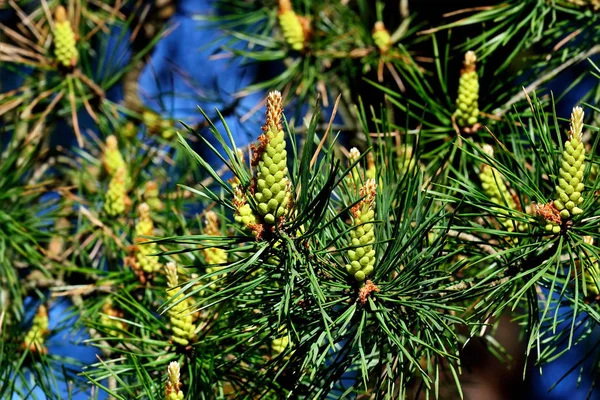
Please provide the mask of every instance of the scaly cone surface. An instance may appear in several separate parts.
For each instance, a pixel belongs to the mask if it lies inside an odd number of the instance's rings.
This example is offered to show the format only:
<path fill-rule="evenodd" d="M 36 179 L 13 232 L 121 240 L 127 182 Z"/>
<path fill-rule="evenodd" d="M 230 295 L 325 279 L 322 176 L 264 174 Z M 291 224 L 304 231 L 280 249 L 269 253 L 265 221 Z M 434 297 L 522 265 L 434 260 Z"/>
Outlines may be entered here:
<path fill-rule="evenodd" d="M 203 251 L 204 258 L 207 263 L 213 265 L 206 268 L 206 273 L 213 273 L 223 268 L 224 267 L 219 265 L 227 263 L 228 255 L 224 249 L 220 248 L 205 248 Z M 216 213 L 212 211 L 208 211 L 205 215 L 205 225 L 204 234 L 212 236 L 221 236 L 219 225 L 218 217 Z M 211 278 L 213 281 L 217 279 L 217 274 Z M 212 284 L 210 289 L 216 289 L 216 285 Z"/>
<path fill-rule="evenodd" d="M 104 150 L 102 157 L 102 161 L 105 168 L 107 172 L 112 177 L 120 167 L 126 167 L 124 160 L 119 150 L 117 137 L 113 135 L 107 137 Z"/>
<path fill-rule="evenodd" d="M 481 166 L 479 176 L 484 193 L 488 196 L 493 203 L 507 207 L 512 210 L 517 210 L 517 205 L 512 195 L 508 189 L 502 176 L 496 169 L 489 165 L 485 164 Z M 515 223 L 512 219 L 498 219 L 506 229 L 510 232 L 514 231 Z M 493 157 L 494 152 L 491 146 L 487 144 L 483 146 L 483 151 L 491 157 Z M 500 213 L 508 215 L 508 211 L 501 209 L 495 209 Z M 527 228 L 524 226 L 518 226 L 519 230 Z"/>
<path fill-rule="evenodd" d="M 184 400 L 184 394 L 181 388 L 182 385 L 180 381 L 180 367 L 179 362 L 173 361 L 169 363 L 167 371 L 168 371 L 168 378 L 165 389 L 165 400 Z"/>
<path fill-rule="evenodd" d="M 280 0 L 279 5 L 279 13 L 278 18 L 282 33 L 285 40 L 291 48 L 297 51 L 301 51 L 304 47 L 305 37 L 304 30 L 300 19 L 293 9 L 289 0 Z"/>
<path fill-rule="evenodd" d="M 109 183 L 108 189 L 105 197 L 104 210 L 109 216 L 114 217 L 122 214 L 125 210 L 127 206 L 128 200 L 126 185 L 127 174 L 126 171 L 125 166 L 121 166 L 116 170 Z"/>
<path fill-rule="evenodd" d="M 262 129 L 264 133 L 260 135 L 258 147 L 254 146 L 252 165 L 257 166 L 257 171 L 254 189 L 254 197 L 257 203 L 257 210 L 266 224 L 273 225 L 284 215 L 290 203 L 291 191 L 288 176 L 286 144 L 281 122 L 283 110 L 281 93 L 277 91 L 269 92 L 267 102 L 266 123 Z"/>
<path fill-rule="evenodd" d="M 583 182 L 585 167 L 585 152 L 584 145 L 582 141 L 583 121 L 584 113 L 582 107 L 574 107 L 571 116 L 571 120 L 569 137 L 565 144 L 560 163 L 558 182 L 556 189 L 557 199 L 553 201 L 555 206 L 563 220 L 569 219 L 582 213 L 582 209 L 578 207 L 584 200 L 581 194 L 584 188 Z"/>
<path fill-rule="evenodd" d="M 57 62 L 65 67 L 73 67 L 77 64 L 78 56 L 78 52 L 76 46 L 75 36 L 71 25 L 67 17 L 66 9 L 62 6 L 58 6 L 55 12 L 54 52 Z"/>
<path fill-rule="evenodd" d="M 465 56 L 459 82 L 458 97 L 456 103 L 457 109 L 455 115 L 457 125 L 462 128 L 469 128 L 478 123 L 479 110 L 478 106 L 479 88 L 478 76 L 476 70 L 476 54 L 472 51 L 468 51 Z"/>
<path fill-rule="evenodd" d="M 142 243 L 151 240 L 143 237 L 144 236 L 152 236 L 153 234 L 154 227 L 150 212 L 150 207 L 145 203 L 141 203 L 138 208 L 138 222 L 135 228 L 135 240 L 137 247 L 135 255 L 135 259 L 138 270 L 141 270 L 148 274 L 151 274 L 160 271 L 161 267 L 157 256 L 151 256 L 151 254 L 156 254 L 158 250 L 156 243 Z"/>
<path fill-rule="evenodd" d="M 375 236 L 374 228 L 375 210 L 376 184 L 374 179 L 370 178 L 365 182 L 364 186 L 360 188 L 360 196 L 364 198 L 350 210 L 354 227 L 350 232 L 352 249 L 347 252 L 350 263 L 345 266 L 347 270 L 358 282 L 362 282 L 373 272 L 375 261 L 375 248 L 374 250 Z"/>
<path fill-rule="evenodd" d="M 194 317 L 190 311 L 190 303 L 188 299 L 180 301 L 184 294 L 175 295 L 180 289 L 178 286 L 178 272 L 175 263 L 169 262 L 165 268 L 167 279 L 167 294 L 170 301 L 176 303 L 169 309 L 168 313 L 170 318 L 171 328 L 173 333 L 172 340 L 179 345 L 186 346 L 195 339 L 195 332 Z"/>

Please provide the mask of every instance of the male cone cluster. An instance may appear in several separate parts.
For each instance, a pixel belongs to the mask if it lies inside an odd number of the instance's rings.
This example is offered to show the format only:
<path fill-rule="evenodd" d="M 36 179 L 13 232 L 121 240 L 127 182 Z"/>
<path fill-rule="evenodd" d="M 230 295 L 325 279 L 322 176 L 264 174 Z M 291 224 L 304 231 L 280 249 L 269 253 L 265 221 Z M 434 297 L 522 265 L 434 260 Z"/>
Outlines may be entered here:
<path fill-rule="evenodd" d="M 279 13 L 278 18 L 282 33 L 285 40 L 291 48 L 297 51 L 303 51 L 305 39 L 304 29 L 299 16 L 295 13 L 289 0 L 280 0 L 279 5 Z"/>
<path fill-rule="evenodd" d="M 381 21 L 377 21 L 374 26 L 372 34 L 372 38 L 375 44 L 381 53 L 386 53 L 392 45 L 392 41 L 391 36 L 389 32 L 385 27 L 384 23 Z"/>
<path fill-rule="evenodd" d="M 58 6 L 55 12 L 54 50 L 56 59 L 59 64 L 65 67 L 72 67 L 76 65 L 78 58 L 78 52 L 76 46 L 75 36 L 71 25 L 67 17 L 66 11 L 63 6 Z"/>
<path fill-rule="evenodd" d="M 458 97 L 456 103 L 457 109 L 455 113 L 456 122 L 459 127 L 464 129 L 473 127 L 478 122 L 479 110 L 478 106 L 479 88 L 479 84 L 476 69 L 476 54 L 472 51 L 468 51 L 465 56 L 459 82 Z"/>
<path fill-rule="evenodd" d="M 135 228 L 135 236 L 136 247 L 135 260 L 137 269 L 149 274 L 155 273 L 161 270 L 161 265 L 156 256 L 151 256 L 151 254 L 156 254 L 158 251 L 156 243 L 142 243 L 148 241 L 149 239 L 142 236 L 152 236 L 153 234 L 154 227 L 150 212 L 150 207 L 145 203 L 141 203 L 138 208 L 138 222 Z"/>
<path fill-rule="evenodd" d="M 127 181 L 127 174 L 125 166 L 117 168 L 109 183 L 108 189 L 105 197 L 104 210 L 109 216 L 114 217 L 120 215 L 125 211 L 128 201 L 126 179 Z"/>
<path fill-rule="evenodd" d="M 165 389 L 165 400 L 184 400 L 184 394 L 181 388 L 182 385 L 180 381 L 180 366 L 177 361 L 173 361 L 169 363 L 167 370 L 168 374 L 168 378 Z"/>
<path fill-rule="evenodd" d="M 554 200 L 554 204 L 560 215 L 563 220 L 571 218 L 582 213 L 582 209 L 578 207 L 583 201 L 581 194 L 584 188 L 583 182 L 585 167 L 585 152 L 584 145 L 582 141 L 583 121 L 584 113 L 582 107 L 575 107 L 572 112 L 569 138 L 565 143 L 564 150 L 561 157 L 558 181 L 556 188 L 557 199 Z"/>
<path fill-rule="evenodd" d="M 283 110 L 281 93 L 277 91 L 269 92 L 267 99 L 266 123 L 263 128 L 263 133 L 259 138 L 259 146 L 254 148 L 253 165 L 257 167 L 254 189 L 254 195 L 257 205 L 257 210 L 267 225 L 274 225 L 284 215 L 290 202 L 290 183 L 288 178 L 287 157 L 285 138 L 281 122 Z"/>
<path fill-rule="evenodd" d="M 350 263 L 346 265 L 347 272 L 354 277 L 358 282 L 362 282 L 372 273 L 375 262 L 375 248 L 374 250 L 375 236 L 374 227 L 376 184 L 374 179 L 371 178 L 366 181 L 364 185 L 360 190 L 360 196 L 364 198 L 350 210 L 354 227 L 350 232 L 352 249 L 347 252 Z"/>
<path fill-rule="evenodd" d="M 256 238 L 260 238 L 264 227 L 258 221 L 256 216 L 248 203 L 242 187 L 237 183 L 232 185 L 234 189 L 234 195 L 233 204 L 235 208 L 234 220 L 245 229 L 253 234 Z"/>
<path fill-rule="evenodd" d="M 224 268 L 220 265 L 227 263 L 228 255 L 224 249 L 220 248 L 207 248 L 203 250 L 204 258 L 207 264 L 213 265 L 206 268 L 206 273 L 212 273 Z M 211 236 L 222 236 L 219 227 L 218 217 L 216 213 L 212 211 L 208 211 L 205 216 L 205 226 L 204 233 Z M 215 275 L 210 279 L 215 280 L 219 277 Z M 210 288 L 214 290 L 216 287 L 213 283 Z"/>
<path fill-rule="evenodd" d="M 188 299 L 180 301 L 184 294 L 175 295 L 179 291 L 178 284 L 178 272 L 175 263 L 169 262 L 165 268 L 167 279 L 167 293 L 169 300 L 175 304 L 170 308 L 168 312 L 170 319 L 171 329 L 173 333 L 172 340 L 179 345 L 186 346 L 195 338 L 195 332 L 194 317 L 189 311 L 190 305 Z"/>
<path fill-rule="evenodd" d="M 508 189 L 502 176 L 496 169 L 489 165 L 483 164 L 481 167 L 479 176 L 484 192 L 490 199 L 495 204 L 507 207 L 512 210 L 517 210 L 517 205 L 512 195 Z M 513 232 L 515 227 L 515 222 L 510 219 L 499 219 L 508 232 Z M 489 145 L 483 145 L 483 151 L 491 157 L 493 157 L 493 148 Z M 508 214 L 506 210 L 498 209 L 495 210 L 503 214 Z M 525 229 L 525 225 L 516 225 L 519 230 Z"/>
<path fill-rule="evenodd" d="M 49 331 L 49 322 L 47 309 L 43 304 L 38 309 L 36 314 L 34 317 L 31 329 L 27 333 L 23 341 L 22 346 L 23 349 L 27 349 L 32 353 L 46 353 L 47 350 L 44 345 L 46 337 Z"/>
<path fill-rule="evenodd" d="M 113 176 L 119 168 L 126 166 L 123 158 L 119 150 L 117 136 L 111 135 L 107 137 L 104 150 L 102 157 L 102 161 L 105 168 L 107 172 L 110 176 Z"/>

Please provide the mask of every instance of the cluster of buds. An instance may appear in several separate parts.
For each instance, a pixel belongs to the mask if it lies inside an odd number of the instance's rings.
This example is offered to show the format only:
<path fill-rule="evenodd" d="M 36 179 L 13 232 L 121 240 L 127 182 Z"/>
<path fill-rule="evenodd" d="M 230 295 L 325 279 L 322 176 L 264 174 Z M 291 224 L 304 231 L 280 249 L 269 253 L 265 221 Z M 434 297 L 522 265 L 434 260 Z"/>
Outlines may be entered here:
<path fill-rule="evenodd" d="M 153 274 L 161 270 L 161 265 L 157 256 L 152 256 L 150 255 L 155 254 L 159 251 L 156 243 L 142 243 L 148 241 L 148 239 L 142 236 L 153 236 L 154 226 L 150 212 L 150 207 L 145 203 L 141 203 L 138 208 L 138 221 L 135 227 L 135 258 L 133 262 L 133 266 L 137 271 L 149 274 Z"/>
<path fill-rule="evenodd" d="M 348 156 L 349 165 L 354 165 L 351 170 L 347 178 L 350 187 L 355 189 L 365 180 L 371 178 L 375 178 L 377 173 L 376 166 L 373 154 L 371 152 L 367 153 L 366 158 L 366 162 L 367 166 L 366 170 L 362 167 L 358 161 L 361 156 L 360 151 L 355 147 L 350 149 Z"/>
<path fill-rule="evenodd" d="M 127 188 L 129 184 L 129 178 L 126 164 L 118 148 L 118 141 L 116 137 L 112 135 L 107 137 L 102 159 L 103 166 L 111 178 L 105 198 L 104 210 L 109 216 L 114 217 L 123 213 L 130 204 L 130 200 L 127 194 Z"/>
<path fill-rule="evenodd" d="M 47 308 L 42 304 L 38 309 L 33 321 L 32 326 L 26 335 L 22 343 L 22 348 L 27 350 L 35 354 L 44 354 L 48 351 L 45 346 L 45 339 L 49 332 L 49 321 Z"/>
<path fill-rule="evenodd" d="M 350 261 L 346 266 L 347 271 L 351 275 L 359 282 L 364 282 L 367 276 L 371 274 L 374 268 L 375 260 L 375 251 L 374 247 L 375 241 L 374 221 L 375 217 L 375 208 L 376 184 L 374 179 L 370 178 L 365 182 L 364 186 L 360 188 L 360 195 L 363 199 L 350 210 L 352 217 L 353 228 L 350 232 L 352 249 L 348 250 L 347 256 Z"/>
<path fill-rule="evenodd" d="M 117 169 L 111 179 L 105 197 L 104 210 L 109 216 L 113 217 L 123 214 L 130 202 L 130 200 L 127 194 L 127 169 L 123 166 Z"/>
<path fill-rule="evenodd" d="M 126 166 L 125 162 L 122 155 L 119 150 L 118 141 L 117 136 L 111 135 L 107 137 L 104 149 L 102 156 L 102 161 L 103 165 L 109 176 L 114 176 L 118 169 Z"/>
<path fill-rule="evenodd" d="M 265 228 L 270 227 L 282 222 L 285 214 L 291 204 L 291 186 L 288 176 L 286 143 L 281 121 L 283 116 L 282 97 L 280 92 L 274 91 L 269 93 L 267 100 L 266 122 L 262 129 L 263 133 L 258 137 L 259 143 L 252 146 L 253 151 L 252 164 L 256 169 L 256 174 L 248 191 L 246 194 L 240 184 L 234 183 L 234 189 L 235 193 L 233 202 L 235 209 L 235 220 L 253 233 L 255 237 L 260 238 Z M 256 214 L 249 204 L 247 195 L 252 195 L 256 205 Z"/>
<path fill-rule="evenodd" d="M 569 137 L 565 144 L 564 149 L 559 164 L 558 184 L 555 188 L 557 198 L 549 204 L 537 206 L 536 213 L 544 219 L 546 232 L 559 233 L 564 222 L 570 222 L 572 218 L 584 212 L 579 206 L 584 200 L 582 196 L 582 192 L 586 186 L 583 184 L 585 168 L 585 149 L 582 141 L 583 121 L 584 113 L 582 107 L 574 107 L 571 115 L 571 119 Z"/>
<path fill-rule="evenodd" d="M 458 96 L 456 102 L 456 108 L 455 117 L 457 125 L 466 133 L 471 133 L 477 130 L 478 119 L 479 115 L 478 101 L 479 95 L 479 85 L 478 76 L 476 70 L 476 63 L 477 57 L 473 51 L 468 51 L 465 55 L 459 83 Z"/>
<path fill-rule="evenodd" d="M 389 32 L 382 21 L 377 21 L 374 26 L 372 34 L 372 38 L 375 44 L 381 53 L 384 54 L 389 50 L 392 45 L 392 40 L 391 36 Z"/>
<path fill-rule="evenodd" d="M 233 204 L 235 208 L 234 220 L 248 231 L 252 233 L 257 239 L 261 238 L 264 227 L 259 223 L 257 218 L 249 204 L 247 203 L 247 199 L 241 186 L 239 184 L 234 187 L 234 195 Z"/>
<path fill-rule="evenodd" d="M 282 34 L 286 42 L 293 50 L 299 51 L 304 50 L 306 38 L 306 21 L 296 14 L 291 4 L 290 0 L 279 0 L 279 10 L 278 19 Z"/>
<path fill-rule="evenodd" d="M 169 363 L 167 370 L 168 374 L 168 379 L 165 388 L 165 400 L 184 400 L 184 394 L 181 388 L 182 385 L 180 381 L 180 367 L 179 362 L 173 361 Z"/>
<path fill-rule="evenodd" d="M 77 64 L 78 58 L 78 52 L 76 46 L 75 34 L 69 20 L 68 19 L 66 9 L 62 6 L 58 6 L 55 12 L 54 50 L 56 59 L 59 64 L 65 67 L 73 67 Z"/>
<path fill-rule="evenodd" d="M 123 317 L 123 313 L 119 310 L 114 307 L 112 301 L 109 297 L 104 303 L 102 307 L 102 314 L 100 317 L 100 324 L 106 328 L 106 332 L 110 337 L 117 338 L 123 338 L 123 335 L 122 331 L 126 329 L 126 324 L 123 322 L 116 319 Z"/>
<path fill-rule="evenodd" d="M 516 201 L 507 187 L 504 179 L 502 176 L 496 169 L 489 165 L 483 164 L 480 169 L 479 177 L 485 194 L 489 197 L 492 202 L 498 205 L 504 206 L 511 210 L 516 210 L 518 209 Z M 513 232 L 515 227 L 520 231 L 526 230 L 526 226 L 523 224 L 516 224 L 511 218 L 500 218 L 499 221 L 509 232 Z M 485 144 L 483 147 L 483 151 L 489 156 L 493 158 L 493 148 L 489 145 Z M 509 213 L 503 209 L 495 209 L 501 214 L 508 215 Z"/>
<path fill-rule="evenodd" d="M 206 268 L 206 273 L 213 273 L 223 268 L 223 264 L 227 263 L 228 255 L 224 249 L 220 248 L 205 248 L 203 251 L 204 258 L 207 264 L 212 265 Z M 219 225 L 218 217 L 216 213 L 212 211 L 208 211 L 205 215 L 205 223 L 204 234 L 212 236 L 221 236 Z M 211 280 L 216 280 L 218 276 L 214 275 Z M 210 288 L 214 290 L 217 287 L 213 284 Z"/>
<path fill-rule="evenodd" d="M 583 121 L 584 113 L 582 107 L 575 107 L 571 115 L 571 120 L 569 137 L 565 144 L 560 163 L 558 182 L 556 188 L 557 199 L 553 201 L 555 206 L 559 211 L 562 219 L 568 219 L 580 214 L 584 211 L 578 207 L 584 200 L 581 194 L 584 188 L 583 182 L 585 167 L 585 152 L 584 145 L 582 141 Z"/>
<path fill-rule="evenodd" d="M 181 346 L 188 346 L 195 338 L 195 332 L 194 315 L 189 312 L 190 304 L 188 299 L 182 300 L 183 294 L 177 295 L 179 280 L 178 272 L 175 263 L 169 262 L 165 268 L 168 289 L 166 290 L 169 301 L 174 303 L 168 312 L 170 319 L 171 329 L 173 333 L 172 338 L 173 342 Z"/>

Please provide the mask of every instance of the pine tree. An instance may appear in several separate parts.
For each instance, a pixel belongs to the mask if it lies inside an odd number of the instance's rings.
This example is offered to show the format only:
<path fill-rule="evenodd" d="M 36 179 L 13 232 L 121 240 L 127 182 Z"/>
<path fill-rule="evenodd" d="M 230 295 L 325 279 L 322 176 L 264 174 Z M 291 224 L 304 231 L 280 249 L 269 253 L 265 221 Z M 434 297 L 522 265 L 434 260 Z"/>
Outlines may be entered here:
<path fill-rule="evenodd" d="M 219 55 L 258 66 L 260 78 L 234 94 L 237 99 L 256 92 L 265 97 L 242 117 L 235 105 L 209 115 L 201 109 L 203 121 L 178 121 L 162 101 L 145 101 L 138 81 L 160 39 L 177 28 L 166 23 L 176 8 L 172 2 L 155 1 L 143 6 L 121 1 L 0 3 L 16 17 L 3 22 L 0 38 L 1 70 L 19 77 L 11 88 L 0 78 L 0 113 L 3 123 L 0 158 L 0 398 L 71 398 L 75 392 L 97 398 L 100 391 L 116 399 L 343 398 L 461 398 L 470 378 L 463 351 L 477 341 L 508 365 L 511 359 L 495 335 L 508 318 L 517 326 L 526 363 L 541 370 L 579 344 L 587 349 L 586 357 L 570 367 L 582 381 L 598 373 L 596 328 L 600 321 L 600 240 L 597 107 L 600 70 L 592 58 L 600 52 L 597 0 L 505 0 L 478 7 L 437 14 L 414 1 L 217 0 L 213 16 L 201 16 L 199 26 L 221 29 Z M 76 360 L 54 350 L 68 342 L 95 350 L 92 360 Z M 549 83 L 567 69 L 575 73 L 563 93 L 551 93 Z M 221 87 L 212 94 L 203 87 L 197 103 L 224 104 Z M 252 143 L 244 148 L 230 122 L 234 119 L 252 136 Z M 168 64 L 187 86 L 196 72 Z M 574 90 L 585 77 L 586 92 Z"/>

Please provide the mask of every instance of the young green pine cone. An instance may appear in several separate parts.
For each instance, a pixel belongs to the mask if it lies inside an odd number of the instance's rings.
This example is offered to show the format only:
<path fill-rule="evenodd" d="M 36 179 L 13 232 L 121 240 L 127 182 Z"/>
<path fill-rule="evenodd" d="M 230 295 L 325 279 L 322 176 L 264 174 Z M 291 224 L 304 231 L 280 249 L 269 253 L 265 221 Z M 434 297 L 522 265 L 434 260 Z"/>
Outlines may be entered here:
<path fill-rule="evenodd" d="M 135 233 L 136 251 L 135 255 L 137 267 L 141 270 L 148 274 L 151 274 L 160 271 L 161 267 L 157 256 L 151 256 L 151 254 L 155 254 L 159 251 L 156 243 L 143 243 L 150 240 L 141 236 L 152 236 L 154 228 L 150 213 L 150 207 L 145 203 L 141 203 L 138 208 L 138 222 L 135 228 Z"/>
<path fill-rule="evenodd" d="M 257 210 L 266 224 L 273 225 L 283 216 L 289 206 L 291 194 L 289 181 L 288 177 L 286 143 L 281 121 L 283 111 L 281 94 L 277 90 L 269 93 L 267 100 L 266 122 L 263 128 L 264 133 L 260 135 L 258 148 L 254 147 L 253 165 L 257 166 L 257 172 L 254 189 L 254 197 L 257 203 Z"/>
<path fill-rule="evenodd" d="M 374 228 L 376 184 L 374 179 L 370 178 L 365 182 L 364 186 L 360 188 L 360 196 L 364 198 L 350 210 L 354 227 L 350 232 L 352 249 L 347 252 L 350 262 L 346 267 L 347 271 L 359 282 L 363 282 L 372 272 L 375 264 L 375 252 L 374 248 L 375 238 Z"/>
<path fill-rule="evenodd" d="M 304 48 L 305 37 L 303 25 L 299 17 L 295 12 L 292 7 L 290 0 L 280 0 L 279 5 L 279 13 L 278 17 L 283 36 L 285 40 L 293 50 L 300 51 Z"/>
<path fill-rule="evenodd" d="M 184 394 L 181 388 L 182 385 L 180 381 L 180 364 L 176 361 L 172 361 L 168 366 L 168 378 L 165 389 L 165 400 L 184 400 Z"/>
<path fill-rule="evenodd" d="M 57 62 L 65 67 L 73 67 L 77 64 L 78 54 L 76 46 L 75 36 L 72 28 L 67 16 L 65 8 L 62 6 L 58 6 L 55 12 L 54 52 Z"/>
<path fill-rule="evenodd" d="M 376 46 L 377 46 L 381 53 L 386 53 L 392 45 L 391 36 L 389 32 L 385 27 L 384 23 L 381 21 L 377 21 L 374 26 L 372 34 L 372 38 Z"/>
<path fill-rule="evenodd" d="M 559 212 L 562 219 L 569 219 L 582 213 L 582 209 L 578 207 L 583 201 L 582 192 L 584 188 L 585 154 L 584 145 L 582 141 L 583 121 L 584 113 L 582 107 L 574 107 L 571 116 L 571 120 L 569 138 L 565 143 L 564 150 L 560 162 L 558 184 L 555 188 L 557 197 L 554 201 L 554 205 Z"/>
<path fill-rule="evenodd" d="M 40 354 L 44 354 L 48 351 L 45 346 L 45 339 L 49 332 L 49 321 L 47 308 L 42 304 L 38 309 L 33 321 L 32 326 L 26 335 L 21 345 L 23 349 L 28 349 L 31 353 Z"/>
<path fill-rule="evenodd" d="M 469 128 L 477 124 L 479 113 L 478 105 L 479 89 L 479 84 L 476 69 L 476 54 L 472 51 L 468 51 L 465 56 L 459 82 L 458 97 L 456 103 L 457 108 L 455 115 L 457 125 L 462 128 Z"/>
<path fill-rule="evenodd" d="M 195 339 L 195 331 L 194 316 L 189 312 L 190 306 L 190 301 L 186 299 L 172 306 L 168 312 L 170 319 L 171 329 L 173 333 L 172 337 L 172 341 L 182 346 L 186 346 Z M 182 298 L 184 294 L 175 295 L 179 291 L 178 284 L 178 272 L 175 263 L 169 262 L 165 268 L 167 279 L 167 294 L 169 301 L 176 302 Z"/>
<path fill-rule="evenodd" d="M 103 164 L 107 172 L 112 177 L 120 167 L 126 168 L 126 165 L 118 147 L 118 141 L 116 136 L 112 135 L 107 137 L 102 159 Z"/>
<path fill-rule="evenodd" d="M 228 255 L 224 249 L 220 248 L 207 248 L 203 250 L 204 260 L 213 266 L 205 268 L 207 273 L 212 273 L 224 268 L 219 265 L 227 263 Z M 205 216 L 205 226 L 204 233 L 211 236 L 221 236 L 217 214 L 212 211 L 208 211 Z M 215 280 L 219 277 L 215 275 L 210 279 Z M 215 284 L 211 285 L 211 289 L 216 289 Z"/>
<path fill-rule="evenodd" d="M 105 197 L 104 210 L 109 216 L 114 217 L 123 213 L 127 207 L 129 200 L 126 188 L 126 170 L 124 166 L 118 168 L 112 177 L 109 183 L 108 190 Z"/>
<path fill-rule="evenodd" d="M 517 205 L 512 195 L 508 189 L 502 176 L 496 169 L 486 164 L 481 165 L 479 177 L 481 181 L 484 192 L 490 199 L 494 203 L 503 206 L 505 206 L 512 210 L 517 210 Z M 513 220 L 503 218 L 498 221 L 510 232 L 514 231 L 515 223 Z M 483 151 L 493 158 L 493 148 L 489 145 L 483 145 Z M 507 215 L 509 214 L 506 210 L 500 209 L 496 209 L 497 212 Z M 526 229 L 526 226 L 520 224 L 517 226 L 519 231 Z"/>
<path fill-rule="evenodd" d="M 262 224 L 259 223 L 251 207 L 247 202 L 246 197 L 241 186 L 237 185 L 234 189 L 234 197 L 233 204 L 235 208 L 234 220 L 245 229 L 253 234 L 255 237 L 260 238 L 263 229 Z"/>

